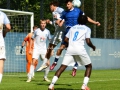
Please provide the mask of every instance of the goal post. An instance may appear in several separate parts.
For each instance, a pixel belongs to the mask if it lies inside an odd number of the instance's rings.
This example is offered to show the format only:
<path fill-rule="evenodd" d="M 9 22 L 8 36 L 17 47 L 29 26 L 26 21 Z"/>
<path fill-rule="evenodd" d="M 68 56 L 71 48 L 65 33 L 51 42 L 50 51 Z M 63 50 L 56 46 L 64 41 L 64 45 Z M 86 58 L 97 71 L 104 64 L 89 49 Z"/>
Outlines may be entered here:
<path fill-rule="evenodd" d="M 23 41 L 25 37 L 28 33 L 33 31 L 34 21 L 34 13 L 32 12 L 21 11 L 13 10 L 4 9 L 0 9 L 0 11 L 4 12 L 8 17 L 10 21 L 11 27 L 12 27 L 10 32 L 8 32 L 5 38 L 6 55 L 6 58 L 4 66 L 4 73 L 9 75 L 12 74 L 10 75 L 18 74 L 22 72 L 26 72 L 26 59 L 25 52 L 25 48 L 24 46 L 24 51 L 21 55 L 20 53 L 20 49 Z"/>

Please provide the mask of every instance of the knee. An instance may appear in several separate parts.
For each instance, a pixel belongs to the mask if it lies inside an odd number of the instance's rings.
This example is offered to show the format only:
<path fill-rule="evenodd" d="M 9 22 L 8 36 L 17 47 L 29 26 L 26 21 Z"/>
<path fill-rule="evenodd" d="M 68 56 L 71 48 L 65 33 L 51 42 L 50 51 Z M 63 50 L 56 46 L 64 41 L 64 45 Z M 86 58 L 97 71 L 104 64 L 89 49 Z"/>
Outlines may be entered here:
<path fill-rule="evenodd" d="M 91 68 L 92 70 L 92 64 L 89 64 L 84 67 L 88 68 Z"/>

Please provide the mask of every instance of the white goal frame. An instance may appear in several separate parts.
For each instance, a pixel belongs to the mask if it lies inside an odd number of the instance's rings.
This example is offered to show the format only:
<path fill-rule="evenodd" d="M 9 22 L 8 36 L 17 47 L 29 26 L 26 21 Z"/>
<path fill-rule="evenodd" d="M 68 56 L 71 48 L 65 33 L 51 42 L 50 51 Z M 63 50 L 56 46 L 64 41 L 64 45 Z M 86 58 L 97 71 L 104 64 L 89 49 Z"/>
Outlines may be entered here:
<path fill-rule="evenodd" d="M 0 11 L 4 12 L 8 17 L 10 21 L 11 27 L 12 27 L 10 32 L 8 32 L 5 38 L 6 55 L 6 58 L 4 66 L 4 74 L 10 75 L 14 75 L 19 74 L 19 76 L 21 72 L 26 72 L 26 59 L 25 46 L 23 52 L 24 53 L 20 54 L 20 49 L 23 41 L 25 37 L 28 33 L 33 31 L 34 21 L 34 13 L 32 12 L 21 11 L 13 10 L 4 9 L 0 9 Z"/>
<path fill-rule="evenodd" d="M 25 14 L 30 15 L 31 15 L 31 20 L 30 18 L 31 26 L 31 33 L 34 25 L 34 13 L 32 12 L 20 11 L 14 10 L 4 9 L 0 9 L 0 11 L 2 11 L 7 14 L 7 16 L 11 15 L 9 16 L 22 15 L 27 15 Z"/>

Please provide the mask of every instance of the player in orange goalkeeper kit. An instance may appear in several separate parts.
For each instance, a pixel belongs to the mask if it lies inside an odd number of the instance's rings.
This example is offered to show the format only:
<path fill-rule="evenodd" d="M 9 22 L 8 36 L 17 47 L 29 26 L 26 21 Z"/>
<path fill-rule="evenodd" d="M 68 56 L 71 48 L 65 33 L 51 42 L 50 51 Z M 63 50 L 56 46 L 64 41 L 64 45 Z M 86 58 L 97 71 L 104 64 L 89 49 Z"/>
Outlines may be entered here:
<path fill-rule="evenodd" d="M 23 42 L 22 43 L 21 50 L 20 51 L 21 55 L 23 51 L 23 47 L 24 47 L 26 43 L 26 63 L 27 61 L 26 67 L 26 69 L 27 75 L 30 71 L 30 67 L 32 60 L 32 54 L 29 53 L 30 47 L 32 52 L 33 50 L 34 43 L 32 41 L 32 46 L 30 46 L 30 41 L 32 37 L 33 33 L 32 31 L 31 33 L 30 33 L 25 37 Z M 35 26 L 34 25 L 33 30 L 35 30 L 39 27 L 37 26 Z M 38 61 L 36 61 L 35 65 L 35 69 L 38 63 Z M 34 74 L 33 72 L 33 76 L 34 78 Z"/>

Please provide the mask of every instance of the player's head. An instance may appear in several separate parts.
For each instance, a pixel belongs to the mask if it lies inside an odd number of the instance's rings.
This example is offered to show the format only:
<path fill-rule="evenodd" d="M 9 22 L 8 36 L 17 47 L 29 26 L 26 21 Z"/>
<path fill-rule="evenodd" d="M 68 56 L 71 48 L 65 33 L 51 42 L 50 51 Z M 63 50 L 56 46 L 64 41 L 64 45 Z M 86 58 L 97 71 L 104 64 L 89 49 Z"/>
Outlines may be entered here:
<path fill-rule="evenodd" d="M 39 27 L 36 25 L 33 26 L 33 31 L 37 29 Z"/>
<path fill-rule="evenodd" d="M 86 25 L 86 24 L 88 21 L 88 19 L 86 15 L 80 15 L 78 18 L 78 24 L 85 25 Z"/>
<path fill-rule="evenodd" d="M 41 19 L 40 22 L 40 29 L 43 30 L 45 29 L 46 25 L 46 20 L 45 19 Z"/>
<path fill-rule="evenodd" d="M 52 1 L 50 4 L 50 10 L 53 12 L 56 8 L 57 6 L 58 8 L 59 4 L 57 1 Z"/>
<path fill-rule="evenodd" d="M 68 10 L 70 10 L 74 7 L 72 2 L 74 1 L 72 0 L 66 0 L 65 3 Z"/>

